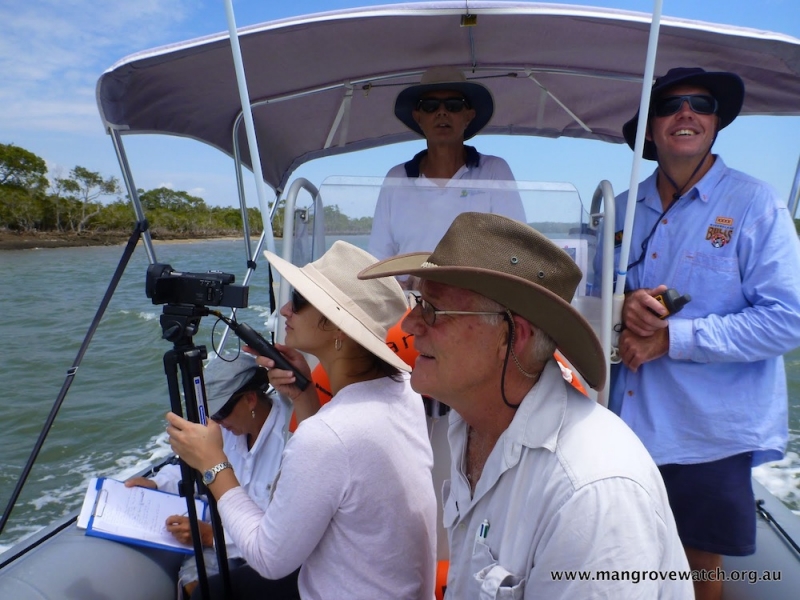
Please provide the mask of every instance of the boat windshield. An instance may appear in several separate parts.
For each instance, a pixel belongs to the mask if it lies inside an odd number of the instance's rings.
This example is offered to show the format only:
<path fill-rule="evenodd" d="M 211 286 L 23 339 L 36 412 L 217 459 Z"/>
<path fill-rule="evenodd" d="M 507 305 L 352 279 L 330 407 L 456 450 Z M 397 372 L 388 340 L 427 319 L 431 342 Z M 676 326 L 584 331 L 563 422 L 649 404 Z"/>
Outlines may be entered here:
<path fill-rule="evenodd" d="M 529 224 L 549 238 L 571 256 L 584 274 L 572 303 L 601 334 L 599 290 L 592 288 L 595 280 L 593 266 L 597 243 L 597 230 L 591 226 L 591 215 L 573 184 L 557 182 L 452 180 L 438 183 L 427 179 L 333 176 L 324 180 L 316 195 L 308 191 L 289 193 L 274 223 L 276 230 L 284 229 L 285 235 L 277 240 L 276 250 L 287 260 L 301 266 L 317 258 L 337 240 L 345 240 L 370 252 L 381 259 L 403 253 L 432 251 L 457 214 L 468 211 L 499 213 Z M 275 281 L 279 307 L 288 300 L 288 290 L 280 291 L 280 281 Z M 292 215 L 293 223 L 286 227 L 286 215 Z M 280 325 L 275 329 L 279 337 L 284 328 Z"/>

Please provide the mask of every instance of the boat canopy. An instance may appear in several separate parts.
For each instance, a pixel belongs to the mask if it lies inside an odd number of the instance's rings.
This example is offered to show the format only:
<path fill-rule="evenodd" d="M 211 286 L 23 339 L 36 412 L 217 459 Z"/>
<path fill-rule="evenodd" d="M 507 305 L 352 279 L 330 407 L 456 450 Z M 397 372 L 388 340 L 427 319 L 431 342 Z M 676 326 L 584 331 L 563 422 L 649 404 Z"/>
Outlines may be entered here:
<path fill-rule="evenodd" d="M 239 28 L 239 36 L 265 182 L 280 192 L 296 168 L 311 159 L 416 139 L 415 135 L 393 116 L 394 99 L 403 87 L 418 82 L 422 72 L 431 65 L 455 66 L 490 89 L 495 99 L 495 115 L 482 133 L 587 138 L 622 144 L 621 126 L 639 107 L 651 14 L 609 9 L 520 2 L 453 1 L 398 4 L 327 12 Z M 251 166 L 245 134 L 228 32 L 129 55 L 108 69 L 97 82 L 97 103 L 106 129 L 120 134 L 151 133 L 178 135 L 200 140 Z M 800 39 L 772 32 L 666 17 L 661 22 L 655 75 L 680 65 L 737 72 L 744 79 L 747 91 L 742 115 L 800 115 Z"/>

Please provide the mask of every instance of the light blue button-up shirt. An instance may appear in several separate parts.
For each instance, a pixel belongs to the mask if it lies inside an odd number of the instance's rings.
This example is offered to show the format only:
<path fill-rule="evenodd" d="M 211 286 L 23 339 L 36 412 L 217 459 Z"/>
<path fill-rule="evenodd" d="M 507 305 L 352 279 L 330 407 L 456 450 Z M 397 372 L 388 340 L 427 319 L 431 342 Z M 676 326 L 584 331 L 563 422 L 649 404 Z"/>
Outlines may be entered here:
<path fill-rule="evenodd" d="M 654 174 L 640 185 L 631 242 L 630 264 L 639 258 L 642 243 L 661 217 L 645 250 L 645 259 L 627 272 L 626 289 L 653 288 L 663 283 L 692 298 L 681 312 L 669 317 L 669 354 L 641 366 L 636 374 L 621 365 L 611 388 L 612 406 L 640 437 L 657 464 L 707 462 L 749 451 L 754 452 L 753 465 L 782 458 L 788 435 L 787 393 L 783 354 L 800 345 L 800 246 L 792 217 L 774 189 L 764 182 L 727 167 L 719 156 L 707 174 L 663 215 Z M 622 229 L 628 192 L 617 197 L 617 231 Z"/>

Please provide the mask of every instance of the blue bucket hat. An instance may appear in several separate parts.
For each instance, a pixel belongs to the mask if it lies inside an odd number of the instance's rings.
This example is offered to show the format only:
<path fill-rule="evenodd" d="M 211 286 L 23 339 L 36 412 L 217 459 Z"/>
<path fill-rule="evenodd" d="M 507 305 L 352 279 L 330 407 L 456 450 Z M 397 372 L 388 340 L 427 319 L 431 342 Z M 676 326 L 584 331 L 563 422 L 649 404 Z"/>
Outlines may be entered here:
<path fill-rule="evenodd" d="M 400 92 L 396 100 L 394 112 L 396 117 L 409 128 L 419 134 L 424 135 L 419 125 L 413 117 L 412 113 L 416 108 L 418 102 L 425 93 L 444 90 L 461 93 L 475 112 L 475 116 L 466 128 L 464 134 L 464 140 L 470 139 L 488 124 L 493 114 L 494 104 L 491 92 L 484 85 L 468 80 L 460 70 L 450 67 L 432 67 L 422 75 L 420 83 L 409 87 Z"/>

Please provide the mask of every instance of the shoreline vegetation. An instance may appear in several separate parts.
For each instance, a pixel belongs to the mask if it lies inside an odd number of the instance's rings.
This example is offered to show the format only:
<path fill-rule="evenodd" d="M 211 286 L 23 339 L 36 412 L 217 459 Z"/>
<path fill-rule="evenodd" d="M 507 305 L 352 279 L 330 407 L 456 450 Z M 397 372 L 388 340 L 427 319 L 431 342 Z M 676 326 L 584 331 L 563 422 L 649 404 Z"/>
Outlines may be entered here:
<path fill-rule="evenodd" d="M 7 250 L 24 250 L 103 246 L 114 246 L 126 244 L 132 232 L 84 232 L 80 234 L 69 232 L 46 231 L 42 232 L 19 232 L 0 229 L 0 251 Z M 207 235 L 201 235 L 196 232 L 188 233 L 160 232 L 157 236 L 151 233 L 154 244 L 165 243 L 175 243 L 223 239 L 236 239 L 241 237 L 241 233 L 233 231 L 229 233 L 217 232 Z"/>

